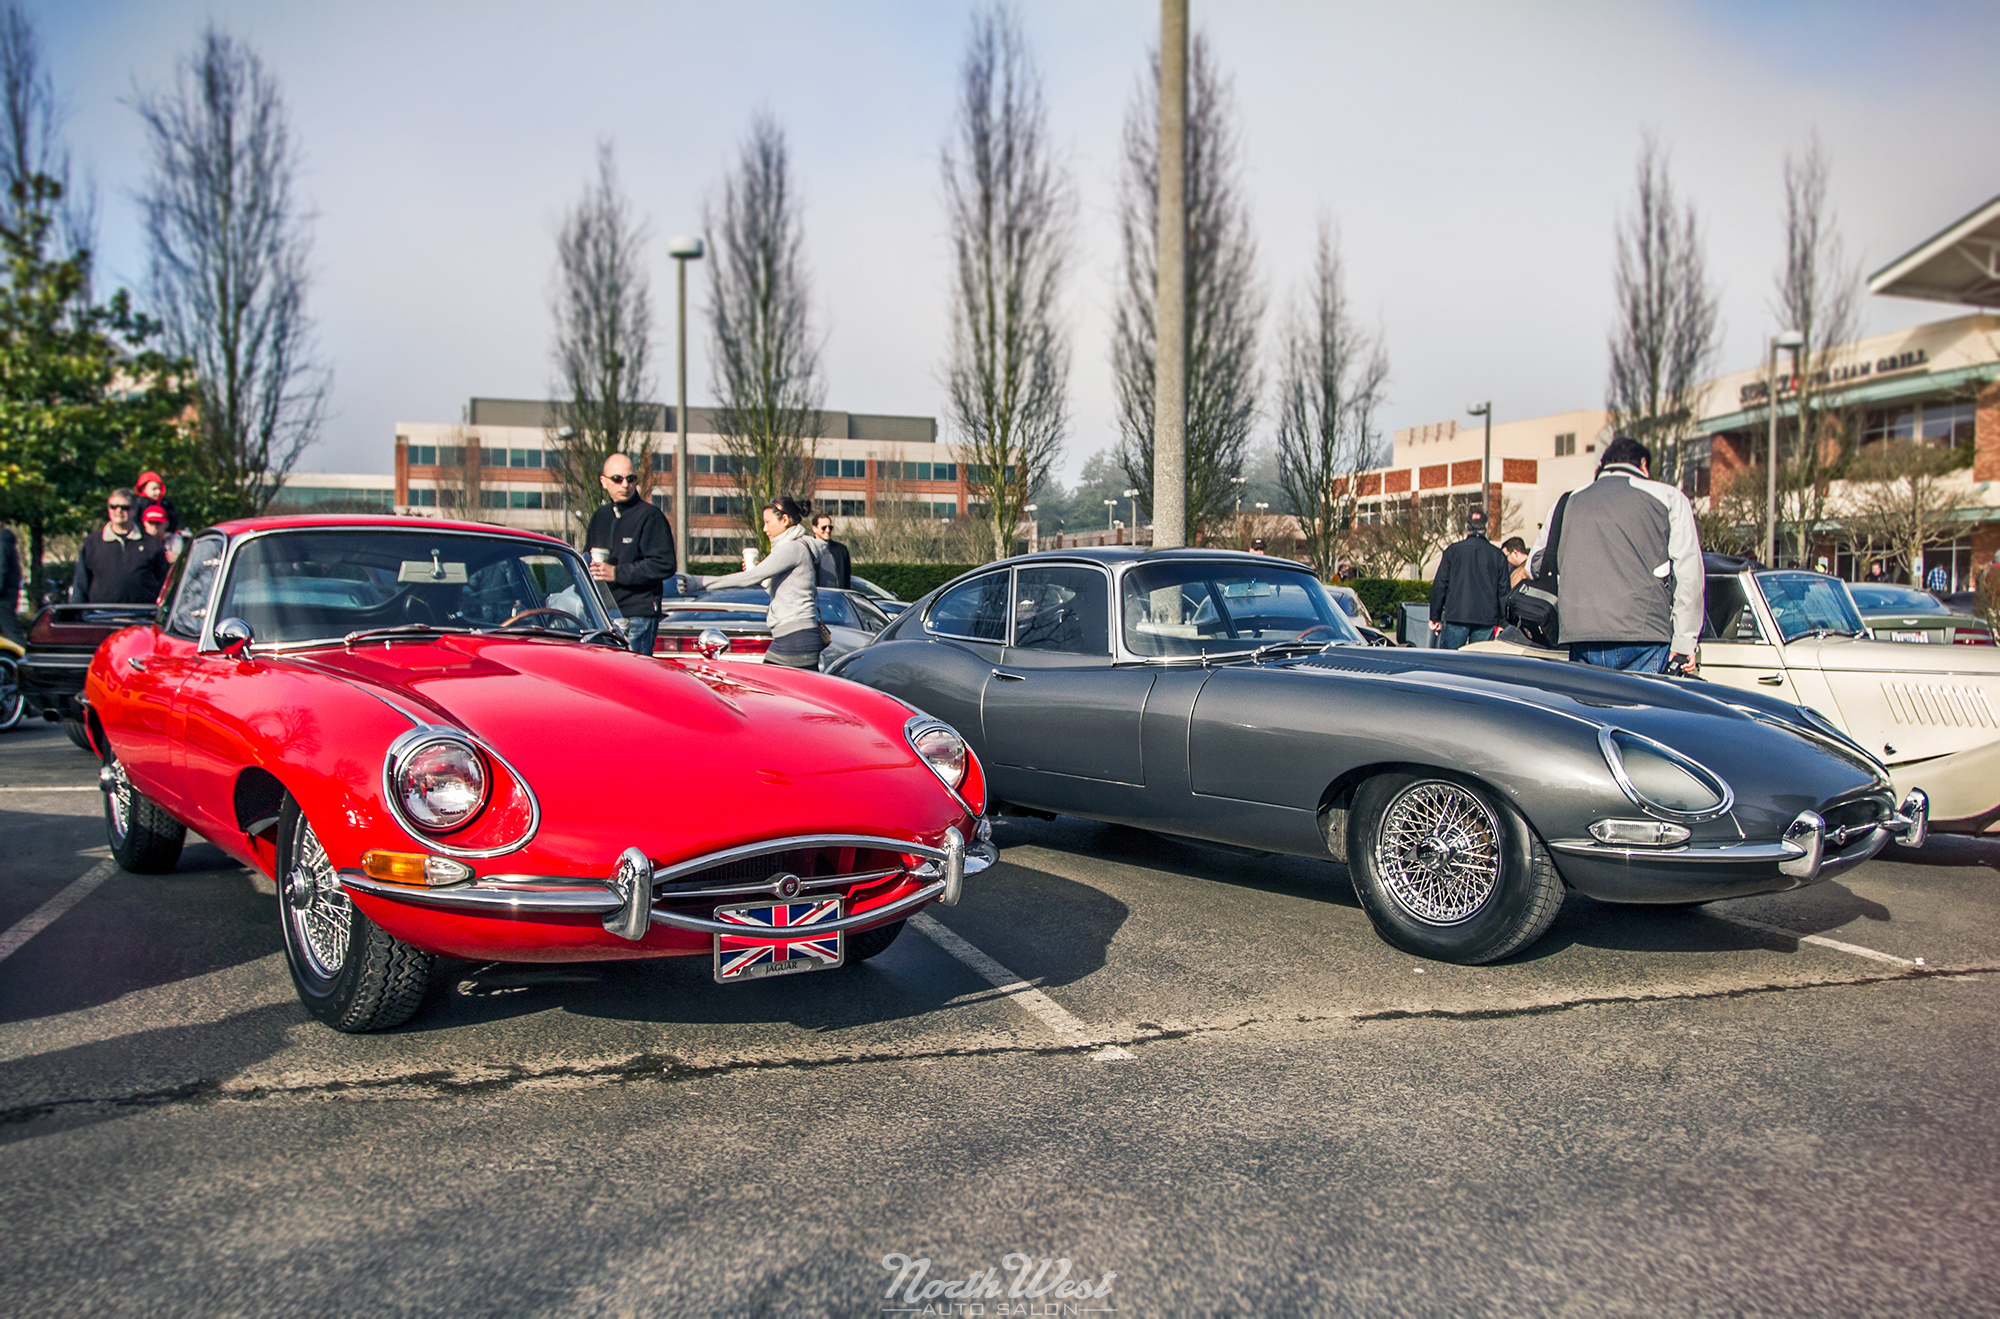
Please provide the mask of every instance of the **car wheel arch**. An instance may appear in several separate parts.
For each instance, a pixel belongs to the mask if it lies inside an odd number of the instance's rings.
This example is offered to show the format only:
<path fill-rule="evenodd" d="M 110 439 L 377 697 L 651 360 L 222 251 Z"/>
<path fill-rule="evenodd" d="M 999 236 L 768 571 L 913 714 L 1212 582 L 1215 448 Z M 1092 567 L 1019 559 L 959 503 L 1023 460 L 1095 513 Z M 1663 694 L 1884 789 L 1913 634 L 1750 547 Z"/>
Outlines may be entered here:
<path fill-rule="evenodd" d="M 237 827 L 248 836 L 254 837 L 268 834 L 275 846 L 276 831 L 284 800 L 290 793 L 284 783 L 267 769 L 252 765 L 240 771 L 234 784 L 232 802 Z"/>
<path fill-rule="evenodd" d="M 1345 862 L 1347 858 L 1347 817 L 1357 792 L 1367 781 L 1385 774 L 1400 773 L 1442 778 L 1475 786 L 1510 804 L 1516 803 L 1516 794 L 1478 773 L 1476 769 L 1458 766 L 1446 767 L 1416 762 L 1383 760 L 1351 768 L 1330 783 L 1321 794 L 1316 814 L 1322 839 L 1334 859 Z M 1534 821 L 1515 804 L 1515 809 L 1530 834 L 1546 845 Z"/>

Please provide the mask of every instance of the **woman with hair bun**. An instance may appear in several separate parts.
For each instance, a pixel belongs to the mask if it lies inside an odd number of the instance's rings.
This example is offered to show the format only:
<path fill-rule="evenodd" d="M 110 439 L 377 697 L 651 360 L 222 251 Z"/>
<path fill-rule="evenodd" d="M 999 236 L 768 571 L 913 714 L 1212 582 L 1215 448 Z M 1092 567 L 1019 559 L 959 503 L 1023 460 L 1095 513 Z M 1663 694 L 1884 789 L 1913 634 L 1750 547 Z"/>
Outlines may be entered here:
<path fill-rule="evenodd" d="M 767 613 L 773 639 L 764 662 L 794 668 L 817 669 L 828 637 L 819 618 L 817 592 L 819 585 L 833 585 L 831 565 L 825 561 L 825 544 L 805 532 L 807 509 L 789 496 L 780 496 L 762 507 L 763 528 L 772 545 L 771 553 L 755 566 L 740 573 L 711 577 L 690 574 L 690 580 L 704 591 L 766 584 L 772 597 Z"/>

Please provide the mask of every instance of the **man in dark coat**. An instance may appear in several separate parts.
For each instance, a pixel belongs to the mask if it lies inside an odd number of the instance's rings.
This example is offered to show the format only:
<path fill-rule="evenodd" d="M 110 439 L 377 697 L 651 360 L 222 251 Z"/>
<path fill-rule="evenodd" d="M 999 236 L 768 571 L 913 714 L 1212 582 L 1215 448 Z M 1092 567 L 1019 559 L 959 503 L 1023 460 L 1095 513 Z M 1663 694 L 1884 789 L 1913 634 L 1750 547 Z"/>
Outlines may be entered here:
<path fill-rule="evenodd" d="M 1506 555 L 1487 538 L 1488 516 L 1484 509 L 1474 508 L 1466 518 L 1466 535 L 1444 551 L 1430 591 L 1430 616 L 1435 648 L 1458 649 L 1471 639 L 1490 639 L 1503 622 L 1501 603 L 1508 591 L 1511 568 Z"/>
<path fill-rule="evenodd" d="M 833 571 L 834 579 L 831 584 L 843 589 L 851 589 L 852 572 L 849 550 L 845 545 L 832 539 L 834 527 L 833 520 L 829 514 L 821 513 L 813 517 L 812 534 L 825 544 L 826 560 Z"/>
<path fill-rule="evenodd" d="M 0 527 L 0 632 L 18 643 L 25 643 L 18 617 L 19 599 L 22 582 L 22 570 L 19 558 L 16 537 L 10 528 Z"/>
<path fill-rule="evenodd" d="M 80 548 L 72 595 L 73 602 L 95 604 L 150 604 L 157 600 L 169 566 L 161 541 L 143 534 L 136 525 L 133 511 L 136 500 L 133 490 L 122 488 L 113 491 L 107 503 L 109 518 L 102 530 L 88 535 Z"/>
<path fill-rule="evenodd" d="M 612 500 L 594 512 L 586 534 L 586 548 L 592 560 L 591 577 L 606 584 L 621 614 L 630 621 L 628 635 L 631 648 L 639 654 L 653 655 L 657 636 L 663 583 L 678 571 L 673 532 L 665 514 L 645 497 L 631 458 L 616 452 L 604 461 L 600 480 Z"/>

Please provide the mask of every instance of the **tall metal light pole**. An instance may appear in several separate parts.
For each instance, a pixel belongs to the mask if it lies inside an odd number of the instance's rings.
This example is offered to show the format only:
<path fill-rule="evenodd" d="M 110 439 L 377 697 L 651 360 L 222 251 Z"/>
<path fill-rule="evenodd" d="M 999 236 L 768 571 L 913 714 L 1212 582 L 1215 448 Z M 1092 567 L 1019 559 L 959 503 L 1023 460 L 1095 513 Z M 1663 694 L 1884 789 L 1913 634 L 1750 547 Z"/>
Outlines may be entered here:
<path fill-rule="evenodd" d="M 1136 533 L 1139 526 L 1136 509 L 1137 496 L 1142 492 L 1135 488 L 1129 488 L 1122 492 L 1123 496 L 1132 501 L 1132 514 L 1130 524 L 1135 533 L 1134 542 L 1136 545 Z M 1158 529 L 1158 517 L 1156 511 L 1155 526 L 1156 537 Z"/>
<path fill-rule="evenodd" d="M 1029 549 L 1031 553 L 1039 550 L 1038 504 L 1031 503 L 1023 506 L 1022 511 L 1029 515 L 1031 532 Z"/>
<path fill-rule="evenodd" d="M 1158 159 L 1153 500 L 1155 547 L 1181 547 L 1187 543 L 1186 446 L 1188 298 L 1186 189 L 1189 33 L 1188 0 L 1161 0 L 1161 20 Z"/>
<path fill-rule="evenodd" d="M 1112 530 L 1116 504 L 1118 501 L 1114 499 L 1107 499 L 1103 501 L 1107 508 L 1107 531 Z"/>
<path fill-rule="evenodd" d="M 669 241 L 668 250 L 677 263 L 677 368 L 678 390 L 676 413 L 677 435 L 674 468 L 674 525 L 676 560 L 679 570 L 684 573 L 689 570 L 688 549 L 688 499 L 687 304 L 687 262 L 704 256 L 704 242 L 699 236 L 676 236 Z"/>
<path fill-rule="evenodd" d="M 1766 567 L 1775 567 L 1778 447 L 1777 440 L 1778 396 L 1777 355 L 1780 348 L 1787 349 L 1792 355 L 1794 375 L 1797 370 L 1797 355 L 1804 342 L 1800 332 L 1788 330 L 1773 337 L 1770 344 L 1769 357 L 1768 389 L 1769 421 L 1768 430 L 1766 522 L 1763 559 Z"/>
<path fill-rule="evenodd" d="M 1484 454 L 1482 464 L 1482 492 L 1481 509 L 1491 518 L 1491 481 L 1490 477 L 1492 405 L 1490 400 L 1481 404 L 1468 406 L 1467 414 L 1484 418 Z"/>

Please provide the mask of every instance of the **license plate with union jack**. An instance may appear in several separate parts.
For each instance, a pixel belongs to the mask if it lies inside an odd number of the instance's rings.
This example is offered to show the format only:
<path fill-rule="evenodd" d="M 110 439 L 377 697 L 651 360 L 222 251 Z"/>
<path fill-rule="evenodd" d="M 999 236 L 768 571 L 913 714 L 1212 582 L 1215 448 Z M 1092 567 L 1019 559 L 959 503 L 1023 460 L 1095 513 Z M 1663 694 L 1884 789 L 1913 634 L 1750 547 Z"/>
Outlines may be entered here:
<path fill-rule="evenodd" d="M 743 934 L 714 934 L 714 980 L 724 983 L 838 967 L 844 963 L 844 932 L 836 930 L 814 933 L 812 926 L 837 921 L 841 915 L 841 899 L 832 898 L 751 904 L 716 908 L 714 915 L 717 921 L 744 926 Z"/>

